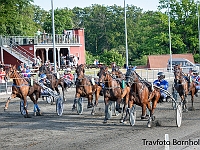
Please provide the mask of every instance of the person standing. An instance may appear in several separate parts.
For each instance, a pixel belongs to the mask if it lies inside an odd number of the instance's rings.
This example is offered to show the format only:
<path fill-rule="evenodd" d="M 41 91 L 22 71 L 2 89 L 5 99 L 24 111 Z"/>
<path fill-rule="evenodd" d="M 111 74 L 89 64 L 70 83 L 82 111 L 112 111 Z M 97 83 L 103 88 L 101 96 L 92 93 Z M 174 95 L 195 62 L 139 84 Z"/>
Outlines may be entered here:
<path fill-rule="evenodd" d="M 0 83 L 4 83 L 5 81 L 5 76 L 6 74 L 2 66 L 0 69 Z"/>
<path fill-rule="evenodd" d="M 38 67 L 40 67 L 42 62 L 41 58 L 39 57 L 41 56 L 37 56 L 36 63 Z"/>

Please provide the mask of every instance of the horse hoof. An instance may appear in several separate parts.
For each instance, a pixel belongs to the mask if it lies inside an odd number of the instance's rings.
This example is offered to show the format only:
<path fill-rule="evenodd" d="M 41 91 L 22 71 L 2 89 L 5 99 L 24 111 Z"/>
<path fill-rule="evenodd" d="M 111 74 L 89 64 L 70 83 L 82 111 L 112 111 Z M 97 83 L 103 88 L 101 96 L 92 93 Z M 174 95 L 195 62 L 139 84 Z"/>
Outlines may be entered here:
<path fill-rule="evenodd" d="M 107 120 L 104 120 L 103 123 L 107 123 Z"/>
<path fill-rule="evenodd" d="M 148 123 L 147 126 L 149 128 L 151 128 L 151 123 Z"/>
<path fill-rule="evenodd" d="M 90 112 L 92 113 L 90 114 L 94 116 L 95 113 L 94 112 Z"/>
<path fill-rule="evenodd" d="M 24 115 L 24 118 L 30 118 L 32 117 L 28 114 Z"/>
<path fill-rule="evenodd" d="M 148 119 L 148 117 L 146 116 L 141 116 L 141 119 Z"/>
<path fill-rule="evenodd" d="M 92 105 L 88 105 L 87 108 L 92 108 L 93 106 Z"/>
<path fill-rule="evenodd" d="M 195 108 L 194 107 L 190 107 L 189 110 L 191 111 L 195 111 Z"/>
<path fill-rule="evenodd" d="M 36 112 L 36 115 L 38 116 L 42 116 L 44 115 L 40 112 Z"/>
<path fill-rule="evenodd" d="M 122 119 L 121 118 L 120 123 L 124 123 L 124 120 Z"/>
<path fill-rule="evenodd" d="M 4 110 L 5 111 L 8 109 L 5 107 Z"/>
<path fill-rule="evenodd" d="M 52 102 L 51 105 L 55 105 L 55 102 Z"/>
<path fill-rule="evenodd" d="M 154 121 L 155 120 L 155 116 L 152 116 L 152 121 Z"/>

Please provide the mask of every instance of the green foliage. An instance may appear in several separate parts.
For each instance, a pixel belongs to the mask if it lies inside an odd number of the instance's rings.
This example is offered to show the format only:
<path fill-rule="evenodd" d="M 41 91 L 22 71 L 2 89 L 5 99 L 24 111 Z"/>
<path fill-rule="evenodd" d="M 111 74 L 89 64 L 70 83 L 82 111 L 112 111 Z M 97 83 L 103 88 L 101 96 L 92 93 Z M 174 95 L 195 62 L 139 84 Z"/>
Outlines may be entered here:
<path fill-rule="evenodd" d="M 125 58 L 121 55 L 123 54 L 119 54 L 119 52 L 118 52 L 113 49 L 109 51 L 108 50 L 104 50 L 103 54 L 100 56 L 100 62 L 105 63 L 103 64 L 109 65 L 113 62 L 116 62 L 116 65 L 119 66 L 123 66 L 125 63 Z"/>
<path fill-rule="evenodd" d="M 93 64 L 94 60 L 94 57 L 93 56 L 90 52 L 86 51 L 86 64 Z"/>
<path fill-rule="evenodd" d="M 136 60 L 129 63 L 129 65 L 135 66 L 144 65 L 144 66 L 147 65 L 147 58 L 148 60 L 147 56 L 142 56 L 142 58 L 140 59 L 136 59 Z"/>

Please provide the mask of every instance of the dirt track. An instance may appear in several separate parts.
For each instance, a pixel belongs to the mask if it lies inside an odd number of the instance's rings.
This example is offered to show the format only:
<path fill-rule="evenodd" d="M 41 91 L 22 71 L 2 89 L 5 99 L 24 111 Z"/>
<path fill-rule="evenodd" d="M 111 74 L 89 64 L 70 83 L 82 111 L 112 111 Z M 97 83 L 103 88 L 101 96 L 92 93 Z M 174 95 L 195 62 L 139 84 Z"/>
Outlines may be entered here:
<path fill-rule="evenodd" d="M 19 111 L 19 99 L 12 100 L 7 111 L 3 110 L 6 99 L 4 98 L 0 98 L 0 123 L 0 150 L 39 150 L 37 149 L 45 150 L 56 150 L 54 149 L 63 150 L 95 150 L 105 150 L 128 149 L 141 150 L 150 149 L 154 150 L 156 149 L 160 150 L 166 147 L 158 144 L 154 145 L 145 144 L 143 139 L 150 141 L 163 141 L 165 137 L 165 134 L 169 134 L 170 142 L 170 149 L 182 149 L 186 150 L 193 149 L 200 149 L 200 145 L 193 146 L 183 145 L 172 145 L 172 139 L 176 139 L 181 141 L 192 140 L 196 140 L 200 139 L 200 130 L 199 126 L 200 122 L 200 103 L 199 98 L 195 98 L 195 105 L 196 111 L 190 111 L 187 113 L 183 113 L 183 117 L 182 126 L 179 128 L 176 127 L 175 112 L 172 108 L 171 103 L 164 103 L 158 104 L 155 114 L 156 118 L 152 128 L 147 128 L 147 120 L 140 120 L 141 108 L 137 106 L 137 116 L 136 125 L 133 127 L 128 124 L 130 123 L 124 124 L 119 123 L 120 116 L 114 116 L 109 120 L 107 124 L 103 124 L 104 110 L 103 97 L 100 97 L 99 106 L 96 114 L 92 117 L 90 109 L 86 109 L 87 101 L 85 98 L 84 103 L 84 111 L 82 115 L 77 115 L 77 113 L 71 111 L 75 90 L 70 88 L 70 91 L 66 94 L 67 100 L 64 104 L 64 114 L 60 117 L 56 115 L 55 109 L 55 105 L 51 105 L 40 99 L 39 102 L 39 106 L 43 112 L 44 116 L 38 116 L 30 118 L 24 118 Z M 29 99 L 29 108 L 28 106 L 29 113 L 33 113 L 33 104 Z M 158 122 L 160 126 L 156 126 L 156 122 Z M 191 106 L 190 102 L 187 106 Z"/>

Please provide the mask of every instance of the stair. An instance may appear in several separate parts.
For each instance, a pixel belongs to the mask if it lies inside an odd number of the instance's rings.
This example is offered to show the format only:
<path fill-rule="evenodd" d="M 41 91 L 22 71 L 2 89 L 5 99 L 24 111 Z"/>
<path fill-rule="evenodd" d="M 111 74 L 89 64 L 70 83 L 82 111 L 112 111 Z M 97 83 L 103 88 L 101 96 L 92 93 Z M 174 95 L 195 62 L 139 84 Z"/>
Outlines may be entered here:
<path fill-rule="evenodd" d="M 33 65 L 31 64 L 35 61 L 34 56 L 33 54 L 29 52 L 25 49 L 13 41 L 12 40 L 12 44 L 10 44 L 10 40 L 6 40 L 6 38 L 3 42 L 2 49 L 9 53 L 11 55 L 18 59 L 20 61 L 25 63 L 29 65 Z"/>

